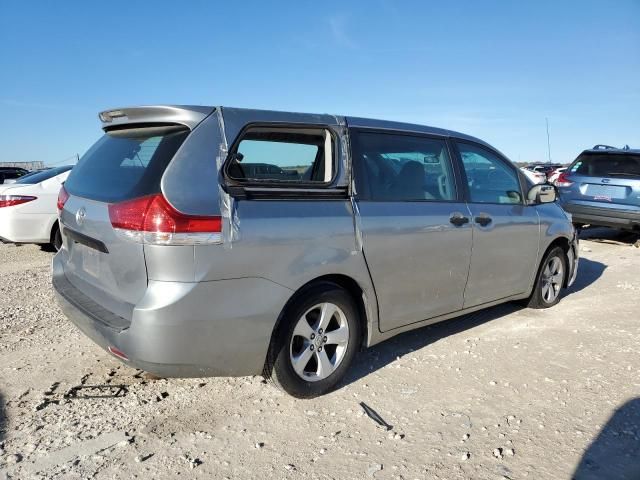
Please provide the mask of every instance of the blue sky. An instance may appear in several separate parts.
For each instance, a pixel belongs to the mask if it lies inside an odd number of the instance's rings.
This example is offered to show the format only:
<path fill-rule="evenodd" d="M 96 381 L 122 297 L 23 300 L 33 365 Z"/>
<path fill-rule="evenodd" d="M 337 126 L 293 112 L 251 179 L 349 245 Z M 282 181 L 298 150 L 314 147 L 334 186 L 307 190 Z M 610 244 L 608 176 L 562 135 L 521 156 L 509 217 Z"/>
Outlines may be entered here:
<path fill-rule="evenodd" d="M 50 164 L 63 162 L 77 152 L 82 154 L 100 135 L 97 111 L 113 107 L 155 103 L 214 104 L 272 109 L 345 114 L 414 122 L 457 130 L 481 137 L 518 162 L 547 159 L 545 116 L 550 120 L 552 160 L 564 162 L 572 160 L 579 151 L 596 143 L 640 146 L 640 0 L 592 1 L 488 1 L 413 2 L 371 1 L 221 2 L 197 1 L 23 2 L 4 0 L 0 4 L 0 161 L 44 161 Z"/>

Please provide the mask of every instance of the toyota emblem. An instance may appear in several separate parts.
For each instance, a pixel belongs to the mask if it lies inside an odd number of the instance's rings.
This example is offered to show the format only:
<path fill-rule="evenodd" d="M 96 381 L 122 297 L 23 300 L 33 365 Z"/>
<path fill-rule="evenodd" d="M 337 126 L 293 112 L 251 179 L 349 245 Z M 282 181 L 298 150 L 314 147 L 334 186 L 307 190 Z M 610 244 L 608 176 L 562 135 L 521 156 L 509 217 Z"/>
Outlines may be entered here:
<path fill-rule="evenodd" d="M 77 212 L 75 217 L 77 225 L 82 225 L 84 221 L 86 215 L 86 211 L 84 207 L 81 207 Z"/>

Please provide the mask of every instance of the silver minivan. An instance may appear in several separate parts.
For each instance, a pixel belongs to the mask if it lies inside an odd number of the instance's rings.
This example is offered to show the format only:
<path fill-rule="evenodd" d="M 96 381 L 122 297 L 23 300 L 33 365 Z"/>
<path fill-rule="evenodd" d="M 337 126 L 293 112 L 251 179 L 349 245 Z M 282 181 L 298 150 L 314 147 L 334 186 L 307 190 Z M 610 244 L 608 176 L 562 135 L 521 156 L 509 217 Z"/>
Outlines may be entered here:
<path fill-rule="evenodd" d="M 520 299 L 533 308 L 547 308 L 559 302 L 561 291 L 576 278 L 578 258 L 577 239 L 569 215 L 556 203 L 554 186 L 530 186 L 514 165 L 486 142 L 456 132 L 417 125 L 350 117 L 200 106 L 148 106 L 100 112 L 104 135 L 79 161 L 61 191 L 58 203 L 64 245 L 53 260 L 53 283 L 59 303 L 68 317 L 91 339 L 127 364 L 166 377 L 263 375 L 295 397 L 314 397 L 335 388 L 359 350 L 403 332 L 504 302 Z"/>

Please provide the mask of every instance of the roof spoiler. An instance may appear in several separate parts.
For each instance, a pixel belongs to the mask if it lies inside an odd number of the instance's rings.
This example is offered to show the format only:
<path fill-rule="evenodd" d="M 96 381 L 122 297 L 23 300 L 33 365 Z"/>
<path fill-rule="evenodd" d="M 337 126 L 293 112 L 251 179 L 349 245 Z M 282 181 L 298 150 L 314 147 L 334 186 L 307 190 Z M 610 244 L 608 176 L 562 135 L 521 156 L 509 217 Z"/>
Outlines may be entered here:
<path fill-rule="evenodd" d="M 102 123 L 102 128 L 106 131 L 118 126 L 126 125 L 162 123 L 167 124 L 177 124 L 186 126 L 191 130 L 215 110 L 216 107 L 171 105 L 155 105 L 153 106 L 144 106 L 113 109 L 103 111 L 98 114 L 99 118 Z"/>

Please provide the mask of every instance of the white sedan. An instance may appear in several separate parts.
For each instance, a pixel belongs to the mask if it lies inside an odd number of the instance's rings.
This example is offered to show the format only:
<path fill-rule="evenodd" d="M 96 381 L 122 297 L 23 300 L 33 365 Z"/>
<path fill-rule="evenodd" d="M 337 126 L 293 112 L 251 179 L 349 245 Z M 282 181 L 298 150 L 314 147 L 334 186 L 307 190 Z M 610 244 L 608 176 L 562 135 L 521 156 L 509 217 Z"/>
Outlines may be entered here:
<path fill-rule="evenodd" d="M 519 168 L 532 184 L 541 184 L 547 181 L 546 175 L 544 173 L 530 170 L 525 168 Z"/>
<path fill-rule="evenodd" d="M 567 171 L 567 167 L 560 167 L 562 168 L 558 168 L 551 173 L 548 180 L 550 184 L 551 183 L 555 185 L 560 175 L 566 171 Z"/>
<path fill-rule="evenodd" d="M 73 166 L 64 166 L 26 175 L 15 183 L 8 185 L 0 185 L 0 241 L 10 243 L 24 243 L 51 244 L 57 251 L 61 244 L 61 237 L 58 226 L 57 197 L 61 187 Z"/>

